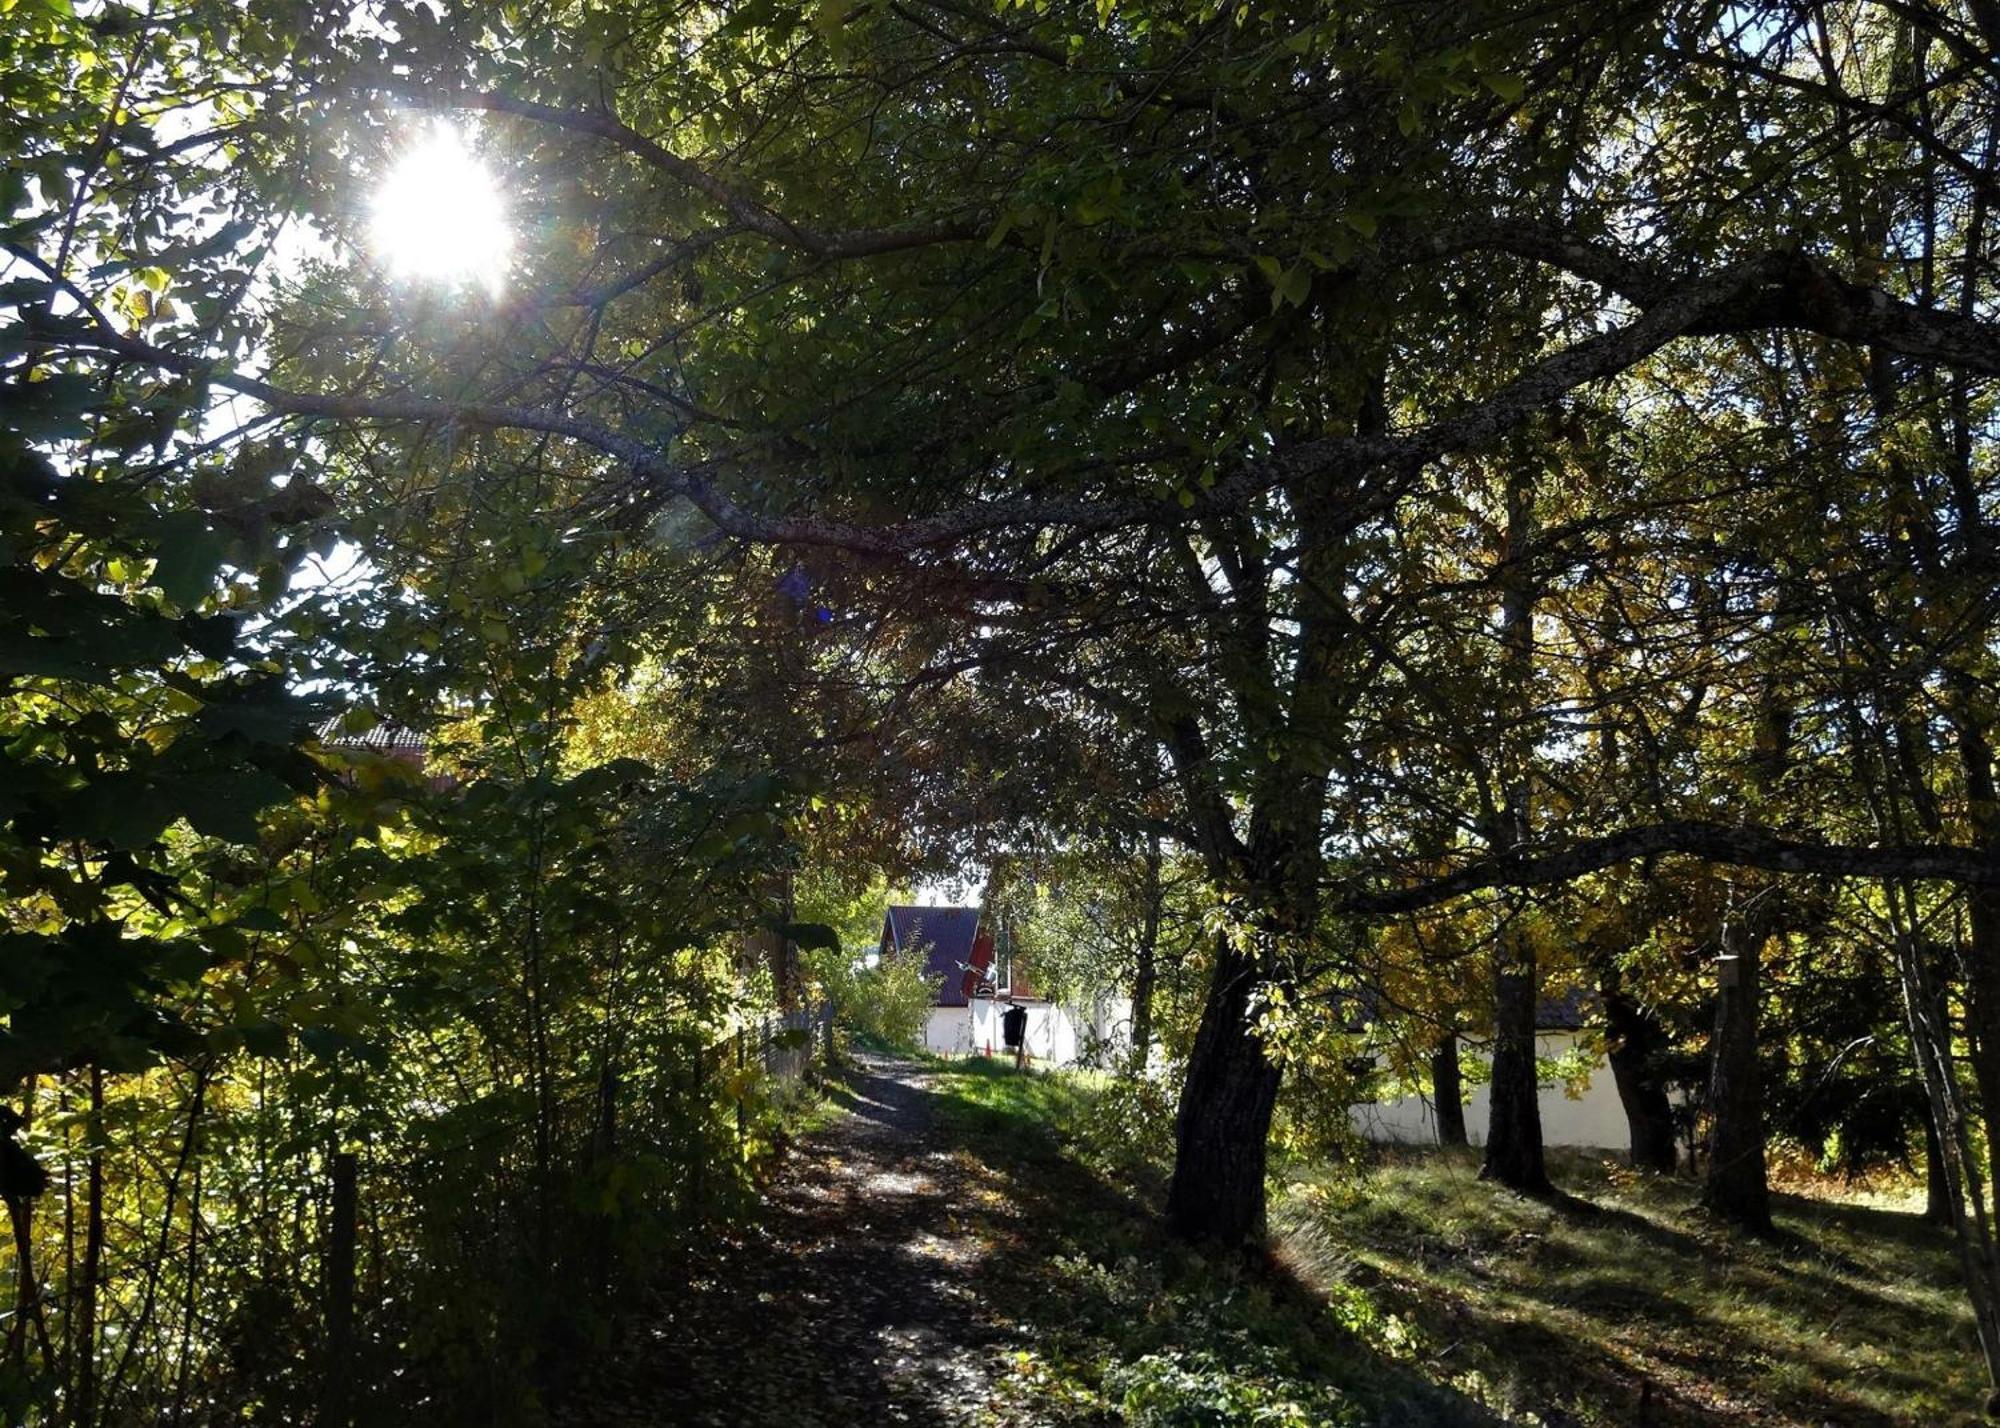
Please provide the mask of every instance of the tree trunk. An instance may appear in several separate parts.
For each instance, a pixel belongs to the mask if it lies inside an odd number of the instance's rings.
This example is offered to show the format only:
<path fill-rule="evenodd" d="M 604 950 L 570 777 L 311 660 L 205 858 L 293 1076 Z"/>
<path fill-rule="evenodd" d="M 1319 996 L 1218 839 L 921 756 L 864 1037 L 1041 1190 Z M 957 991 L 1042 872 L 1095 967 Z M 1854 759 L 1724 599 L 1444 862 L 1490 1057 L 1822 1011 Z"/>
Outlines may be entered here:
<path fill-rule="evenodd" d="M 589 1151 L 589 1166 L 593 1183 L 603 1184 L 618 1156 L 618 1116 L 621 1080 L 618 1063 L 608 1050 L 601 1059 L 597 1088 L 597 1111 Z M 618 1214 L 607 1198 L 598 1210 L 589 1216 L 587 1257 L 589 1282 L 593 1289 L 603 1293 L 610 1285 L 613 1259 L 613 1231 Z"/>
<path fill-rule="evenodd" d="M 1668 1041 L 1660 1022 L 1624 992 L 1616 969 L 1609 969 L 1600 976 L 1600 996 L 1609 1035 L 1607 1057 L 1628 1123 L 1631 1164 L 1636 1168 L 1670 1174 L 1677 1166 L 1676 1125 L 1673 1106 L 1660 1073 L 1659 1059 Z"/>
<path fill-rule="evenodd" d="M 757 927 L 744 934 L 743 959 L 746 973 L 761 964 L 770 976 L 774 999 L 781 1012 L 794 1010 L 800 1004 L 802 983 L 797 945 L 779 929 L 795 919 L 795 877 L 788 865 L 771 873 L 766 882 L 765 899 L 778 925 Z"/>
<path fill-rule="evenodd" d="M 1749 925 L 1756 915 L 1731 915 L 1723 933 L 1724 954 L 1718 959 L 1719 992 L 1708 1100 L 1710 1123 L 1707 1169 L 1700 1202 L 1712 1212 L 1754 1234 L 1773 1232 L 1765 1160 L 1766 1131 L 1758 1049 L 1759 967 L 1762 931 Z"/>
<path fill-rule="evenodd" d="M 1491 1070 L 1489 1126 L 1481 1177 L 1527 1193 L 1549 1191 L 1539 1112 L 1535 1030 L 1539 996 L 1536 949 L 1529 932 L 1510 919 L 1499 928 L 1494 947 L 1494 1052 Z M 1534 484 L 1528 463 L 1518 461 L 1509 471 L 1506 490 L 1507 524 L 1497 572 L 1501 587 L 1502 671 L 1509 689 L 1526 690 L 1533 673 L 1535 588 L 1531 557 L 1535 535 Z M 1505 800 L 1488 835 L 1496 854 L 1504 855 L 1524 843 L 1531 833 L 1531 753 L 1503 728 L 1495 754 Z"/>
<path fill-rule="evenodd" d="M 1969 936 L 1963 957 L 1969 1058 L 1984 1120 L 2000 1121 L 2000 889 L 1969 887 L 1965 891 L 1969 913 Z M 1978 711 L 1979 687 L 1967 676 L 1959 672 L 1950 679 L 1952 720 L 1975 838 L 2000 860 L 2000 792 L 1996 792 L 1992 748 Z M 1988 1139 L 1986 1179 L 2000 1185 L 2000 1140 Z"/>
<path fill-rule="evenodd" d="M 1454 1031 L 1446 1031 L 1432 1050 L 1430 1070 L 1438 1143 L 1444 1147 L 1465 1147 L 1469 1143 L 1464 1111 L 1461 1069 L 1459 1062 L 1459 1039 Z"/>
<path fill-rule="evenodd" d="M 1280 1070 L 1270 1062 L 1251 1022 L 1251 1001 L 1259 981 L 1257 964 L 1219 937 L 1214 976 L 1190 1058 L 1178 1112 L 1175 1167 L 1168 1197 L 1167 1216 L 1170 1229 L 1182 1239 L 1242 1247 L 1260 1238 L 1265 1230 L 1267 1139 L 1280 1080 Z"/>
<path fill-rule="evenodd" d="M 1933 1185 L 1941 1182 L 1991 1389 L 2000 1390 L 2000 1248 L 1996 1245 L 1982 1178 L 1973 1153 L 1974 1134 L 1958 1091 L 1952 1064 L 1952 1030 L 1942 1015 L 1945 1001 L 1931 981 L 1916 935 L 1915 901 L 1907 887 L 1892 890 L 1889 910 L 1898 923 L 1897 964 L 1911 1040 L 1925 1088 L 1929 1127 L 1936 1132 L 1927 1146 L 1941 1174 L 1932 1177 Z M 1988 1398 L 1990 1416 L 1995 1399 Z"/>
<path fill-rule="evenodd" d="M 37 1082 L 30 1076 L 23 1095 L 23 1111 L 17 1115 L 10 1108 L 0 1104 L 0 1197 L 7 1211 L 16 1258 L 16 1292 L 15 1315 L 7 1336 L 7 1362 L 17 1375 L 25 1376 L 28 1329 L 34 1328 L 45 1372 L 54 1370 L 55 1360 L 41 1303 L 39 1279 L 34 1252 L 32 1213 L 34 1201 L 47 1189 L 47 1172 L 15 1139 L 16 1132 L 30 1126 L 35 1109 Z"/>
<path fill-rule="evenodd" d="M 1496 950 L 1494 1054 L 1491 1068 L 1489 1129 L 1480 1177 L 1528 1193 L 1546 1193 L 1551 1189 L 1546 1172 L 1538 1099 L 1535 1026 L 1538 996 L 1535 953 L 1530 940 L 1503 928 Z"/>
<path fill-rule="evenodd" d="M 89 1073 L 89 1109 L 85 1124 L 88 1143 L 84 1252 L 77 1295 L 73 1374 L 74 1392 L 72 1423 L 75 1428 L 93 1428 L 97 1414 L 97 1363 L 99 1291 L 104 1243 L 104 1081 L 102 1069 L 93 1065 Z"/>
<path fill-rule="evenodd" d="M 1940 1225 L 1951 1225 L 1953 1218 L 1950 1178 L 1938 1132 L 1935 1116 L 1926 1103 L 1923 1115 L 1925 1138 L 1926 1202 L 1924 1217 L 1927 1222 Z"/>
<path fill-rule="evenodd" d="M 326 1354 L 320 1428 L 346 1428 L 352 1416 L 352 1351 L 358 1208 L 358 1168 L 355 1153 L 340 1150 L 333 1155 L 331 1165 L 331 1217 L 325 1275 Z"/>
<path fill-rule="evenodd" d="M 1156 833 L 1150 838 L 1145 856 L 1145 899 L 1143 923 L 1136 953 L 1131 998 L 1129 1065 L 1133 1074 L 1143 1074 L 1147 1066 L 1152 1038 L 1152 1011 L 1157 978 L 1157 950 L 1162 908 L 1160 839 Z"/>
<path fill-rule="evenodd" d="M 1969 935 L 1963 958 L 1970 1060 L 1982 1117 L 1990 1123 L 2000 1123 L 2000 890 L 1967 888 Z M 1993 1138 L 1988 1145 L 1986 1179 L 2000 1185 L 2000 1138 Z M 1984 840 L 1990 849 L 1995 845 L 1990 832 Z"/>

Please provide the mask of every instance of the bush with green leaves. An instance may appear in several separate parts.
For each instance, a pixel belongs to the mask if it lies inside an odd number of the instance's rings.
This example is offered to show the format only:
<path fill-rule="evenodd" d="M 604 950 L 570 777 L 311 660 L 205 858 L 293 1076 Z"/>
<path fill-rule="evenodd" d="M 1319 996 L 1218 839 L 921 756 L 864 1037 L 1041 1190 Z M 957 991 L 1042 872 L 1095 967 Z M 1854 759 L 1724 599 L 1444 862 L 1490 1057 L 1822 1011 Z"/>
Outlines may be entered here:
<path fill-rule="evenodd" d="M 872 965 L 837 947 L 806 954 L 808 972 L 835 1009 L 836 1017 L 849 1036 L 864 1043 L 907 1050 L 921 1047 L 928 1013 L 935 1000 L 940 979 L 926 973 L 926 959 L 921 949 L 888 952 Z"/>

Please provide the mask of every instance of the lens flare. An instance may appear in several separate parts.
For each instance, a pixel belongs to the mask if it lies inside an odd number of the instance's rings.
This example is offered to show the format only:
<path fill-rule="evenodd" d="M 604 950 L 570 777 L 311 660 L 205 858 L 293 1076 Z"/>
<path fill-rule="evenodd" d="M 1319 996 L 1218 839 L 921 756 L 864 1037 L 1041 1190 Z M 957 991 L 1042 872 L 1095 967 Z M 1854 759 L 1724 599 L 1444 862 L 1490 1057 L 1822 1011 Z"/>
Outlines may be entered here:
<path fill-rule="evenodd" d="M 480 283 L 498 290 L 512 246 L 506 203 L 492 174 L 469 148 L 463 135 L 453 126 L 439 122 L 399 158 L 374 197 L 369 231 L 371 246 L 396 277 L 414 281 L 451 284 Z"/>

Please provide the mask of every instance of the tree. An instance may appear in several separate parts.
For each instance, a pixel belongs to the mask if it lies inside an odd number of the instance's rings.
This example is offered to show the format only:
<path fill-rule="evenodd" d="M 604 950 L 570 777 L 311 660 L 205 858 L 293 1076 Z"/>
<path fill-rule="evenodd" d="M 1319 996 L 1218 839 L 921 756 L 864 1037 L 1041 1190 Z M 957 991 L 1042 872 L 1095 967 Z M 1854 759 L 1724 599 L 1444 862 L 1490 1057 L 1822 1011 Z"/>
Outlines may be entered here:
<path fill-rule="evenodd" d="M 1493 888 L 1557 883 L 1648 852 L 1820 875 L 1992 880 L 1977 838 L 1882 836 L 1806 799 L 1796 825 L 1773 826 L 1695 751 L 1646 794 L 1647 821 L 1545 795 L 1562 766 L 1560 698 L 1469 708 L 1449 693 L 1464 670 L 1551 668 L 1518 583 L 1502 631 L 1455 614 L 1453 530 L 1488 518 L 1459 496 L 1537 422 L 1537 444 L 1632 483 L 1536 516 L 1539 560 L 1582 554 L 1579 583 L 1661 579 L 1648 634 L 1685 626 L 1686 575 L 1740 570 L 1673 529 L 1724 509 L 1731 493 L 1687 474 L 1742 435 L 1765 491 L 1812 464 L 1732 419 L 1745 349 L 1761 352 L 1800 433 L 1813 363 L 1929 372 L 1971 410 L 1975 383 L 2000 371 L 2000 334 L 1983 317 L 1984 198 L 1993 184 L 1980 18 L 1856 2 L 1829 28 L 1804 7 L 1577 6 L 1501 12 L 1434 5 L 1217 11 L 1162 3 L 999 12 L 731 10 L 687 39 L 672 6 L 599 15 L 529 5 L 502 16 L 385 6 L 386 25 L 203 11 L 164 60 L 121 29 L 39 20 L 21 57 L 65 71 L 84 49 L 130 77 L 124 101 L 23 135 L 36 187 L 13 198 L 18 341 L 70 373 L 245 397 L 350 469 L 375 460 L 382 423 L 413 472 L 448 467 L 468 435 L 574 451 L 562 522 L 677 541 L 685 508 L 729 542 L 787 550 L 860 648 L 900 621 L 957 634 L 902 644 L 937 668 L 972 659 L 989 690 L 1079 701 L 1159 749 L 1176 789 L 1171 837 L 1198 853 L 1234 922 L 1216 937 L 1206 1014 L 1188 1063 L 1170 1219 L 1183 1234 L 1240 1243 L 1262 1220 L 1264 1143 L 1282 1074 L 1259 1024 L 1325 971 L 1322 929 Z M 307 214 L 339 248 L 357 236 L 339 195 L 366 171 L 399 104 L 479 115 L 519 194 L 551 223 L 499 303 L 408 302 L 361 265 L 333 265 L 286 293 L 263 366 L 243 359 L 245 231 L 211 252 L 180 215 L 188 195 L 232 195 L 253 225 Z M 1963 272 L 1952 302 L 1883 261 L 1880 169 L 1919 180 L 1927 272 Z M 198 48 L 218 127 L 169 140 L 153 130 Z M 122 255 L 161 258 L 172 315 L 137 294 Z M 1503 959 L 1511 1047 L 1533 987 L 1518 948 Z M 1650 443 L 1681 403 L 1694 409 L 1685 467 Z M 1522 1115 L 1501 1178 L 1533 1184 L 1538 1166 Z M 1731 594 L 1731 650 L 1767 640 Z M 1472 730 L 1499 727 L 1509 749 L 1496 771 Z M 1644 710 L 1641 680 L 1621 678 L 1605 699 Z M 1832 567 L 1766 566 L 1826 590 Z M 1601 405 L 1608 444 L 1564 416 Z M 104 236 L 80 247 L 64 235 L 85 212 Z"/>

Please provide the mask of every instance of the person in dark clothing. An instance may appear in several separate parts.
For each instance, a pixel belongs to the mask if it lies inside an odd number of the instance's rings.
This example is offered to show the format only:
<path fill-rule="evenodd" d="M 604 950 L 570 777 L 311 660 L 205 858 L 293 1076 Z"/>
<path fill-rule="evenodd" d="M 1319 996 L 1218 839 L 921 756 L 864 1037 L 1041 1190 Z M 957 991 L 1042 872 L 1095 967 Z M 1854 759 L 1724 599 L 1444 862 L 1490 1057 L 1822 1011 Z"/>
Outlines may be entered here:
<path fill-rule="evenodd" d="M 1029 1012 L 1023 1007 L 1014 1003 L 1002 1016 L 1003 1041 L 1007 1048 L 1014 1051 L 1017 1069 L 1024 1068 L 1026 1061 L 1026 1031 Z"/>

